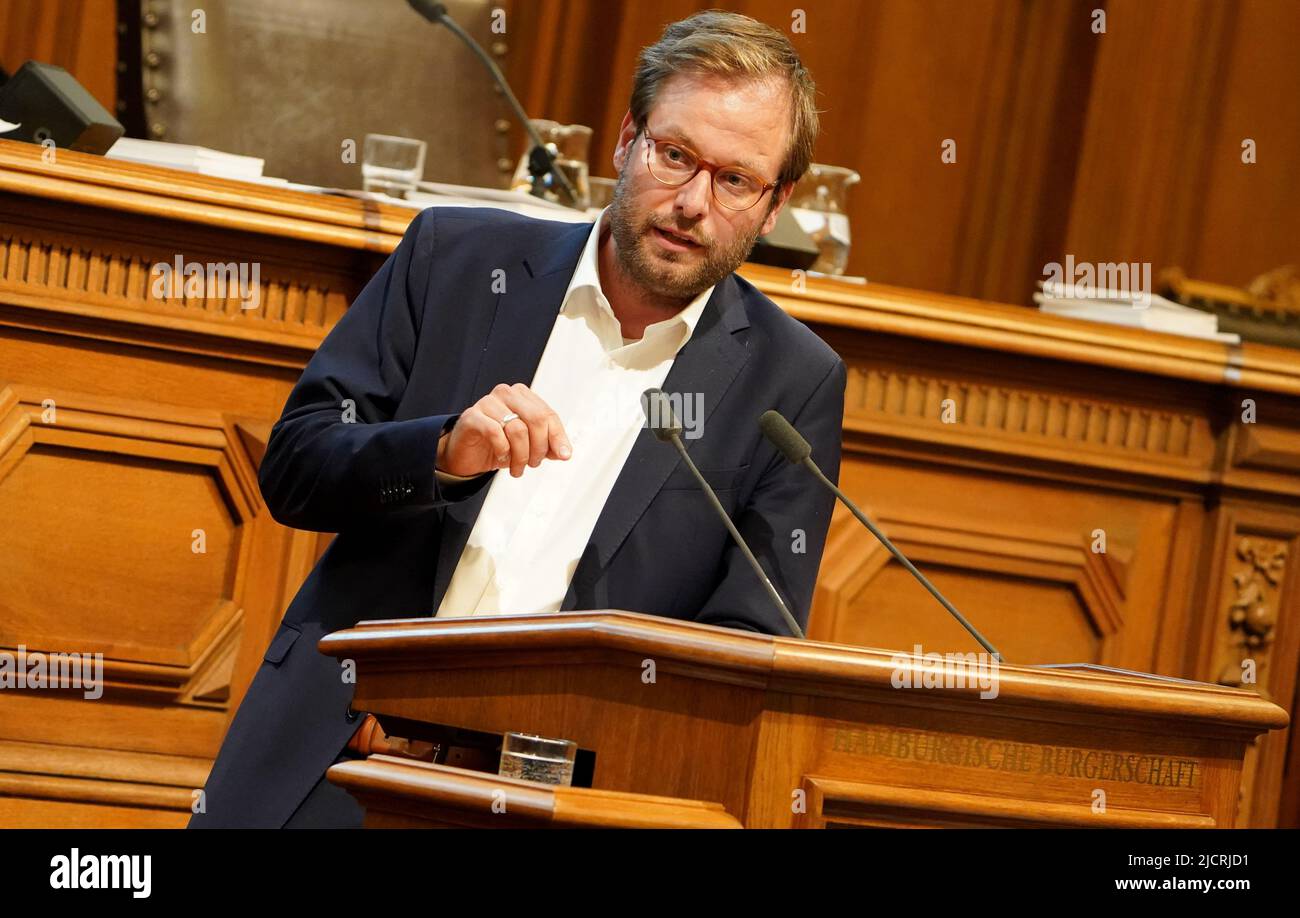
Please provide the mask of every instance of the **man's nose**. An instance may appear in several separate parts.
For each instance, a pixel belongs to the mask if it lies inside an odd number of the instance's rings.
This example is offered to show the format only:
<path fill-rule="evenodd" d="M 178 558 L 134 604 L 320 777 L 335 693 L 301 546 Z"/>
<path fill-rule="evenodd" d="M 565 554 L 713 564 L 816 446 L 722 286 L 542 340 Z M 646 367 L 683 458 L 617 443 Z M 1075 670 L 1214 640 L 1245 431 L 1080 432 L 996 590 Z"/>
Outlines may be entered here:
<path fill-rule="evenodd" d="M 685 218 L 693 220 L 703 217 L 707 212 L 710 203 L 712 175 L 702 168 L 692 179 L 680 187 L 675 203 L 676 207 Z"/>

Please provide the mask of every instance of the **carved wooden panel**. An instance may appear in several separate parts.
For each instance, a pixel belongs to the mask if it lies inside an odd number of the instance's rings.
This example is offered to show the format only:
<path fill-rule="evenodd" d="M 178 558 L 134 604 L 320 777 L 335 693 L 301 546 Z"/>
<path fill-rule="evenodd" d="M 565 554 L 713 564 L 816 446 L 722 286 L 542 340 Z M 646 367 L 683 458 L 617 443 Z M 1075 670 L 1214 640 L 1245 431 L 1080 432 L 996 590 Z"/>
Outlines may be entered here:
<path fill-rule="evenodd" d="M 908 429 L 914 437 L 919 426 L 932 437 L 943 436 L 986 443 L 993 438 L 1015 442 L 1066 445 L 1071 449 L 1172 461 L 1194 462 L 1211 441 L 1207 423 L 1190 413 L 1155 409 L 1145 405 L 1103 400 L 962 378 L 954 374 L 931 374 L 857 365 L 851 369 L 846 395 L 846 417 L 859 421 L 862 430 Z"/>
<path fill-rule="evenodd" d="M 122 219 L 111 211 L 10 195 L 0 202 L 0 514 L 9 524 L 0 528 L 0 652 L 21 669 L 73 659 L 100 673 L 90 693 L 77 671 L 77 685 L 11 687 L 0 693 L 0 825 L 182 825 L 283 609 L 321 550 L 323 539 L 275 525 L 262 504 L 255 476 L 270 430 L 303 363 L 375 266 L 374 257 L 361 252 L 323 259 L 324 245 L 149 215 Z M 207 287 L 160 298 L 154 265 L 176 263 L 213 264 L 257 265 L 255 309 L 229 294 L 211 297 Z"/>
<path fill-rule="evenodd" d="M 0 602 L 0 648 L 25 670 L 50 655 L 71 655 L 87 666 L 85 683 L 61 690 L 31 685 L 9 686 L 0 738 L 0 793 L 44 799 L 39 811 L 54 822 L 109 819 L 118 803 L 146 808 L 146 823 L 183 823 L 195 789 L 247 678 L 247 656 L 263 643 L 275 611 L 258 579 L 252 548 L 256 529 L 267 526 L 246 441 L 223 416 L 17 383 L 0 388 L 0 516 L 14 524 L 0 529 L 0 577 L 8 585 Z M 41 825 L 35 814 L 0 796 L 0 820 Z M 256 609 L 251 632 L 244 604 Z M 75 764 L 66 752 L 76 747 L 82 754 Z"/>
<path fill-rule="evenodd" d="M 1203 619 L 1196 664 L 1201 677 L 1221 684 L 1254 689 L 1264 697 L 1290 709 L 1296 692 L 1296 671 L 1300 656 L 1300 629 L 1295 621 L 1300 613 L 1300 574 L 1294 560 L 1300 548 L 1300 526 L 1294 518 L 1261 508 L 1234 502 L 1217 512 L 1213 562 L 1207 574 L 1207 605 Z M 1288 741 L 1286 735 L 1264 737 L 1246 753 L 1238 814 L 1238 825 L 1276 825 L 1276 811 Z"/>
<path fill-rule="evenodd" d="M 1095 662 L 1141 669 L 1155 669 L 1154 638 L 1159 628 L 1164 575 L 1175 546 L 1176 504 L 1019 477 L 1011 473 L 974 475 L 933 461 L 922 464 L 882 461 L 854 451 L 846 455 L 840 483 L 898 546 L 1010 661 L 1025 663 Z M 846 510 L 836 512 L 817 585 L 812 637 L 889 649 L 922 644 L 927 651 L 978 650 L 978 645 Z"/>
<path fill-rule="evenodd" d="M 59 209 L 43 201 L 13 211 L 0 205 L 0 280 L 8 293 L 7 303 L 84 316 L 99 316 L 243 341 L 294 347 L 296 364 L 304 361 L 343 312 L 363 281 L 347 276 L 328 261 L 309 261 L 311 249 L 273 243 L 261 248 L 246 237 L 160 221 L 136 223 L 127 234 L 93 211 L 75 227 L 52 236 L 50 228 L 59 224 Z"/>

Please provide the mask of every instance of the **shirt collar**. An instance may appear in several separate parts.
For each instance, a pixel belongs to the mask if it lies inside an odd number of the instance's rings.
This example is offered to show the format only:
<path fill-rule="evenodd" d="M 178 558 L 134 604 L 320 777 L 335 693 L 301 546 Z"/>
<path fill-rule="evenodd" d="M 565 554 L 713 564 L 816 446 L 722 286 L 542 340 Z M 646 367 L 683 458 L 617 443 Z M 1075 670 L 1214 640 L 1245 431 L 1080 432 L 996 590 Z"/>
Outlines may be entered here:
<path fill-rule="evenodd" d="M 606 223 L 609 208 L 605 207 L 595 220 L 577 264 L 561 307 L 561 313 L 570 313 L 584 305 L 596 304 L 596 308 L 607 314 L 617 327 L 617 321 L 601 286 L 599 274 L 599 247 L 602 231 Z M 715 284 L 701 293 L 675 315 L 647 326 L 640 341 L 659 336 L 678 326 L 683 331 L 678 349 L 690 339 L 716 286 Z M 622 340 L 619 330 L 619 347 Z"/>

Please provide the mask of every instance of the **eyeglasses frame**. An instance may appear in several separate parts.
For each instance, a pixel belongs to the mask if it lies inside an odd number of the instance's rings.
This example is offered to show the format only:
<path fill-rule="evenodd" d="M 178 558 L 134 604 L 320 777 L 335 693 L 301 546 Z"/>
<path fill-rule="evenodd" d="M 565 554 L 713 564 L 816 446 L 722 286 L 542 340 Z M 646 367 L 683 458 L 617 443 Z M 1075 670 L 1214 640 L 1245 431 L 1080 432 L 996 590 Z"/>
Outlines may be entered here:
<path fill-rule="evenodd" d="M 647 170 L 652 177 L 667 187 L 681 187 L 693 181 L 700 171 L 707 171 L 710 175 L 709 187 L 714 201 L 720 206 L 733 212 L 740 213 L 750 210 L 761 202 L 766 193 L 779 186 L 781 182 L 763 183 L 760 193 L 753 203 L 743 208 L 736 208 L 726 204 L 718 196 L 716 189 L 716 174 L 718 170 L 725 169 L 741 173 L 761 182 L 761 178 L 749 170 L 738 166 L 716 164 L 701 157 L 689 146 L 679 141 L 653 137 L 646 126 L 641 128 L 640 133 L 646 141 L 645 162 Z M 666 143 L 681 149 L 693 157 L 697 167 L 690 177 L 677 184 L 666 182 L 656 174 L 650 164 L 651 153 L 659 142 Z"/>

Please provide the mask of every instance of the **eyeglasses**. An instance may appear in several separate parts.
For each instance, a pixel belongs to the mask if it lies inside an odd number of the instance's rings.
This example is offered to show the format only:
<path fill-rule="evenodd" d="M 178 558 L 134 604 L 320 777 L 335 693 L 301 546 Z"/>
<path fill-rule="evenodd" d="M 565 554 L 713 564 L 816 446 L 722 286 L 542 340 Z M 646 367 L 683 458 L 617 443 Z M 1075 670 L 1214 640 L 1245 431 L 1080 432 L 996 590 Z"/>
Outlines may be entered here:
<path fill-rule="evenodd" d="M 777 187 L 777 183 L 764 183 L 760 178 L 737 166 L 720 166 L 703 159 L 684 145 L 655 138 L 643 129 L 646 145 L 646 166 L 651 175 L 664 185 L 681 186 L 692 180 L 702 168 L 710 173 L 712 193 L 718 204 L 732 211 L 745 211 L 757 204 L 767 191 Z"/>

